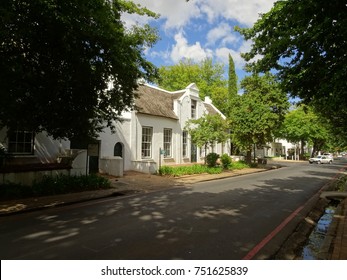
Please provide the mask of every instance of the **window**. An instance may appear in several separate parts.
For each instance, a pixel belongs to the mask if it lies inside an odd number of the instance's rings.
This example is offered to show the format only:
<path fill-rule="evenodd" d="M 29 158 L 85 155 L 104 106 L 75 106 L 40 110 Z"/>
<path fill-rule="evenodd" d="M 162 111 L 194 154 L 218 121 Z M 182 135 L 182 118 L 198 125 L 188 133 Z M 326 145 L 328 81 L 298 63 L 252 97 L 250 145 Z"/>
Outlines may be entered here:
<path fill-rule="evenodd" d="M 164 150 L 165 152 L 164 157 L 166 157 L 167 158 L 172 156 L 171 152 L 172 142 L 172 129 L 169 129 L 165 128 L 164 131 L 164 140 L 163 138 L 164 146 Z"/>
<path fill-rule="evenodd" d="M 33 154 L 34 152 L 34 133 L 29 131 L 24 131 L 16 130 L 14 131 L 9 131 L 8 139 L 9 139 L 8 145 L 8 149 L 9 153 L 18 154 Z"/>
<path fill-rule="evenodd" d="M 182 140 L 182 146 L 183 150 L 182 153 L 183 157 L 187 157 L 188 153 L 187 152 L 187 143 L 188 133 L 187 131 L 183 131 Z"/>
<path fill-rule="evenodd" d="M 151 127 L 143 127 L 142 130 L 142 148 L 141 152 L 142 154 L 142 158 L 151 158 L 152 156 L 151 150 L 152 148 L 152 142 L 153 128 Z"/>
<path fill-rule="evenodd" d="M 195 100 L 191 100 L 191 117 L 192 119 L 196 119 L 196 113 L 197 101 Z"/>

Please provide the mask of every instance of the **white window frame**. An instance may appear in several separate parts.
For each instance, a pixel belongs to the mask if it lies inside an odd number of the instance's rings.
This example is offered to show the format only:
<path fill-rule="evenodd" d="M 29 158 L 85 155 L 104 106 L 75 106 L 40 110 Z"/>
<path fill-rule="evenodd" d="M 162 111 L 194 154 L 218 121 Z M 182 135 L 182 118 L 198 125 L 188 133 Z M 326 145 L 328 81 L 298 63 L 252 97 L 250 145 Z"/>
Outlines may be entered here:
<path fill-rule="evenodd" d="M 33 155 L 34 153 L 34 133 L 31 131 L 19 130 L 15 130 L 11 131 L 11 129 L 8 134 L 8 151 L 10 154 L 27 155 Z"/>
<path fill-rule="evenodd" d="M 182 136 L 182 155 L 184 158 L 188 157 L 188 133 L 187 131 L 183 131 Z"/>
<path fill-rule="evenodd" d="M 153 131 L 153 127 L 149 127 L 146 126 L 142 127 L 142 134 L 141 149 L 141 153 L 142 159 L 151 159 L 152 157 L 152 147 Z"/>
<path fill-rule="evenodd" d="M 172 156 L 172 129 L 168 128 L 164 128 L 163 137 L 163 148 L 165 152 L 164 157 L 165 158 L 171 158 Z"/>
<path fill-rule="evenodd" d="M 191 102 L 191 117 L 192 119 L 196 119 L 197 117 L 197 101 L 192 99 Z"/>

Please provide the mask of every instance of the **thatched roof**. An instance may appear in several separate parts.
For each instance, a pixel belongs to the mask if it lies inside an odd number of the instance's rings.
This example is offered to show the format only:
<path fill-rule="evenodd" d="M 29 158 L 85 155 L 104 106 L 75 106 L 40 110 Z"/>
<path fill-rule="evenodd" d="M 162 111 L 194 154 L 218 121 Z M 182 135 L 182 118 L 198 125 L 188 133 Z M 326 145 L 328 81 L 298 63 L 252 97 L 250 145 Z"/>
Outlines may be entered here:
<path fill-rule="evenodd" d="M 219 114 L 212 105 L 205 103 L 204 104 L 204 105 L 207 110 L 209 115 L 215 115 Z"/>
<path fill-rule="evenodd" d="M 135 99 L 135 107 L 138 113 L 169 118 L 173 119 L 178 120 L 178 116 L 175 114 L 173 106 L 174 106 L 174 101 L 180 98 L 184 95 L 185 91 L 170 92 L 144 84 L 140 84 L 136 92 L 137 96 Z M 204 105 L 209 115 L 213 115 L 220 114 L 220 113 L 212 104 L 210 99 L 207 100 L 205 99 Z"/>
<path fill-rule="evenodd" d="M 135 105 L 138 113 L 148 114 L 151 115 L 165 117 L 173 119 L 179 119 L 176 115 L 173 110 L 173 100 L 179 98 L 184 93 L 178 93 L 172 94 L 149 86 L 143 85 L 139 85 L 137 92 L 138 96 L 135 100 Z"/>

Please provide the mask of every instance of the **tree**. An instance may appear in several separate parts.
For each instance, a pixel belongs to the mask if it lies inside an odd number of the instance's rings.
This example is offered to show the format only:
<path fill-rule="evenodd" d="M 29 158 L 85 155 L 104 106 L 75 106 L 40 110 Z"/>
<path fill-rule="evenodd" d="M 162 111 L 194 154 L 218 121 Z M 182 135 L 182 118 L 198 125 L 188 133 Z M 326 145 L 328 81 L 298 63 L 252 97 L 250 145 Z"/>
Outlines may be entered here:
<path fill-rule="evenodd" d="M 285 117 L 284 121 L 277 135 L 277 136 L 285 139 L 294 143 L 301 143 L 301 153 L 300 155 L 303 159 L 305 143 L 311 143 L 313 147 L 312 153 L 312 157 L 317 151 L 324 149 L 332 138 L 332 135 L 329 122 L 328 122 L 315 114 L 312 109 L 306 106 L 300 106 L 297 108 L 287 113 Z"/>
<path fill-rule="evenodd" d="M 235 66 L 234 61 L 231 55 L 229 53 L 229 70 L 228 74 L 229 78 L 228 83 L 228 106 L 227 115 L 228 117 L 232 115 L 233 113 L 233 109 L 237 103 L 237 99 L 239 98 L 238 94 L 237 77 L 235 70 Z M 235 148 L 236 148 L 233 142 L 234 141 L 231 141 L 230 150 L 230 154 L 234 154 Z"/>
<path fill-rule="evenodd" d="M 272 74 L 267 73 L 263 76 L 255 75 L 249 76 L 244 78 L 241 83 L 244 93 L 238 100 L 238 104 L 234 108 L 233 113 L 230 117 L 232 136 L 232 141 L 242 149 L 247 151 L 247 156 L 246 161 L 251 162 L 251 152 L 254 145 L 263 145 L 273 140 L 273 134 L 279 127 L 283 121 L 286 112 L 289 107 L 289 103 L 286 95 L 280 88 L 278 84 L 275 80 Z"/>
<path fill-rule="evenodd" d="M 114 0 L 35 0 L 2 0 L 0 6 L 0 20 L 1 24 L 0 43 L 0 124 L 9 128 L 30 130 L 36 132 L 45 131 L 56 138 L 73 138 L 77 135 L 92 136 L 103 128 L 105 124 L 112 127 L 113 121 L 118 119 L 122 110 L 133 107 L 134 92 L 139 78 L 153 79 L 156 73 L 156 68 L 143 58 L 143 50 L 156 42 L 157 34 L 155 30 L 146 25 L 142 27 L 137 26 L 126 30 L 120 15 L 125 12 L 155 17 L 155 14 L 128 1 Z"/>
<path fill-rule="evenodd" d="M 237 80 L 237 76 L 235 70 L 235 66 L 234 61 L 231 55 L 229 53 L 229 64 L 228 79 L 229 77 L 228 84 L 228 97 L 230 106 L 232 106 L 232 104 L 234 99 L 237 98 L 238 93 Z"/>
<path fill-rule="evenodd" d="M 186 123 L 185 130 L 189 133 L 192 143 L 201 148 L 204 147 L 206 152 L 207 146 L 210 145 L 213 147 L 216 143 L 221 143 L 226 142 L 229 137 L 228 130 L 229 126 L 226 120 L 225 120 L 218 114 L 214 115 L 205 115 L 198 119 L 194 119 L 190 120 Z"/>
<path fill-rule="evenodd" d="M 257 72 L 265 72 L 274 69 L 285 91 L 301 98 L 304 103 L 313 105 L 316 111 L 330 119 L 340 131 L 346 131 L 347 125 L 345 121 L 347 113 L 347 57 L 345 53 L 347 46 L 347 10 L 345 1 L 305 0 L 290 0 L 286 1 L 277 1 L 269 12 L 262 15 L 252 28 L 236 29 L 246 38 L 254 41 L 250 52 L 243 55 L 248 62 L 248 69 Z M 252 60 L 259 57 L 259 60 Z"/>
<path fill-rule="evenodd" d="M 222 113 L 226 114 L 228 110 L 228 102 L 227 81 L 223 78 L 224 72 L 224 66 L 221 64 L 213 64 L 213 60 L 208 58 L 199 63 L 195 63 L 191 60 L 181 60 L 178 64 L 170 66 L 163 66 L 159 68 L 159 78 L 157 82 L 159 86 L 167 90 L 175 91 L 186 87 L 191 83 L 195 83 L 199 89 L 201 99 L 203 100 L 207 95 L 212 99 L 213 103 Z"/>

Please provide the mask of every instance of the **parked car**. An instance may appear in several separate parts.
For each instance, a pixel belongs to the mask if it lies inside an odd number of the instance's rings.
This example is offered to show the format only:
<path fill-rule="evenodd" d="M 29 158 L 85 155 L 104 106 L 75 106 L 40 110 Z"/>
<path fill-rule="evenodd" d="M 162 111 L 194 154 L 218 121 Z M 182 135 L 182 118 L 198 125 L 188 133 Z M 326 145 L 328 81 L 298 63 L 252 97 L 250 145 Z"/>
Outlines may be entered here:
<path fill-rule="evenodd" d="M 323 155 L 320 155 L 309 159 L 309 162 L 310 164 L 315 163 L 320 164 L 327 163 L 331 164 L 333 162 L 333 158 L 331 158 L 327 156 Z"/>
<path fill-rule="evenodd" d="M 326 156 L 328 158 L 333 158 L 333 154 L 329 153 L 324 153 L 323 156 Z"/>

